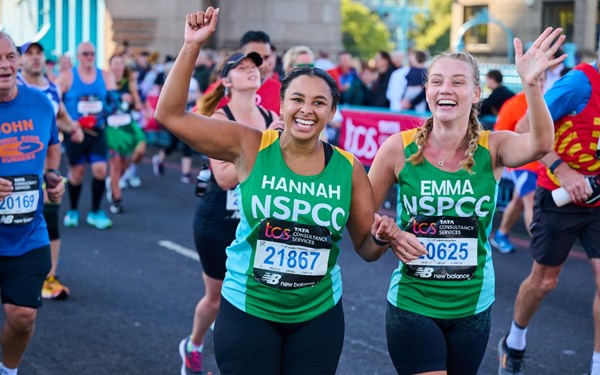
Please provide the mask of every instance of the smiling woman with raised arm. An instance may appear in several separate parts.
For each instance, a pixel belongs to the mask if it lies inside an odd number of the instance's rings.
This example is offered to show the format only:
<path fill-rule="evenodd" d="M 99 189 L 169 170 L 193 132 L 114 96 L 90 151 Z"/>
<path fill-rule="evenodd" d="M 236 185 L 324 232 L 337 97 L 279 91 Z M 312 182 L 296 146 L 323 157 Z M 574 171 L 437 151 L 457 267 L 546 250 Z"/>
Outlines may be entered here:
<path fill-rule="evenodd" d="M 481 93 L 478 64 L 472 56 L 464 52 L 440 54 L 434 58 L 429 70 L 426 85 L 426 96 L 432 115 L 421 127 L 396 134 L 387 139 L 378 152 L 368 175 L 373 187 L 376 207 L 380 206 L 392 185 L 397 182 L 399 190 L 398 222 L 405 230 L 395 251 L 401 263 L 393 273 L 388 294 L 387 331 L 388 348 L 398 374 L 476 374 L 484 354 L 490 332 L 490 311 L 494 298 L 494 273 L 488 240 L 496 203 L 497 186 L 504 166 L 516 167 L 542 157 L 552 149 L 554 138 L 553 123 L 542 95 L 539 79 L 547 67 L 564 60 L 565 56 L 554 59 L 553 55 L 564 40 L 560 29 L 547 28 L 523 55 L 521 40 L 515 38 L 516 64 L 530 110 L 528 114 L 532 124 L 530 133 L 520 134 L 504 131 L 492 133 L 483 130 L 477 119 L 477 106 Z M 420 256 L 418 252 L 425 246 L 428 255 Z"/>
<path fill-rule="evenodd" d="M 372 191 L 363 167 L 354 156 L 319 140 L 320 133 L 335 113 L 339 97 L 335 81 L 323 70 L 307 67 L 292 71 L 282 82 L 281 107 L 284 130 L 280 133 L 274 130 L 261 131 L 235 122 L 216 117 L 211 118 L 185 111 L 186 86 L 189 82 L 195 61 L 202 45 L 216 29 L 219 11 L 209 7 L 206 11 L 186 15 L 185 42 L 163 88 L 155 116 L 167 129 L 197 150 L 212 158 L 233 163 L 239 184 L 237 188 L 240 220 L 235 239 L 227 249 L 226 273 L 222 288 L 222 298 L 214 336 L 216 358 L 221 374 L 335 374 L 344 339 L 344 317 L 341 300 L 342 288 L 340 268 L 337 263 L 343 231 L 347 228 L 356 251 L 367 260 L 377 259 L 400 232 L 393 219 L 375 216 Z M 251 345 L 258 338 L 261 345 Z"/>

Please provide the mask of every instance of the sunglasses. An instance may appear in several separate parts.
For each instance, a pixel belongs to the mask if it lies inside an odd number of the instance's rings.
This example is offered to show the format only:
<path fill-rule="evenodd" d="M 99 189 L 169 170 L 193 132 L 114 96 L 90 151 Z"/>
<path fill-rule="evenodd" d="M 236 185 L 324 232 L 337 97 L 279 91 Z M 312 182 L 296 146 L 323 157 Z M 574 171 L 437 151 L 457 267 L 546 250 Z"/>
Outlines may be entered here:
<path fill-rule="evenodd" d="M 81 55 L 87 57 L 96 55 L 95 54 L 95 52 L 85 51 L 80 53 Z"/>
<path fill-rule="evenodd" d="M 312 64 L 295 64 L 294 67 L 297 68 L 303 68 L 308 67 L 313 68 L 315 65 L 311 63 Z"/>

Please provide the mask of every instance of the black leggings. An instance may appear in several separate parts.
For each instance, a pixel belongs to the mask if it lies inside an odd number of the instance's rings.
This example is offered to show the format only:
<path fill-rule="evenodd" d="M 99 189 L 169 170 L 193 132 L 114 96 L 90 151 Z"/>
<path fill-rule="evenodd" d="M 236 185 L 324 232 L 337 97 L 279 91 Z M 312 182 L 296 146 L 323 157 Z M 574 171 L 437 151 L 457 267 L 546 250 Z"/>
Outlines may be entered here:
<path fill-rule="evenodd" d="M 344 339 L 344 315 L 341 301 L 334 307 L 318 317 L 304 323 L 277 323 L 258 318 L 240 310 L 223 298 L 222 299 L 215 326 L 214 337 L 215 355 L 221 375 L 235 374 L 286 375 L 318 375 L 335 374 L 341 353 Z"/>
<path fill-rule="evenodd" d="M 483 358 L 489 337 L 491 318 L 491 307 L 478 314 L 458 319 L 435 319 L 400 309 L 388 303 L 386 322 L 386 328 L 388 348 L 392 361 L 398 374 L 411 374 L 434 371 L 446 371 L 450 375 L 476 375 Z"/>

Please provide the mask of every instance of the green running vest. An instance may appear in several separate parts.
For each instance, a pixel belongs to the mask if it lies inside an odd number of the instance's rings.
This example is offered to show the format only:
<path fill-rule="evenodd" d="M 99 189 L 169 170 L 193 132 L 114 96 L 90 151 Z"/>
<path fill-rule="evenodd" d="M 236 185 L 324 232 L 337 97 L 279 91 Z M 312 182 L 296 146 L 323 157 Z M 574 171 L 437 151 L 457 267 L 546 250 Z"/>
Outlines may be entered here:
<path fill-rule="evenodd" d="M 341 298 L 342 286 L 340 269 L 337 263 L 340 250 L 338 246 L 348 219 L 351 203 L 354 156 L 336 147 L 329 162 L 320 174 L 309 176 L 298 175 L 288 168 L 281 153 L 278 132 L 270 130 L 264 132 L 256 161 L 250 174 L 237 188 L 240 210 L 240 221 L 234 242 L 227 248 L 227 271 L 222 290 L 223 297 L 238 308 L 254 316 L 275 322 L 292 323 L 308 321 L 331 309 Z"/>
<path fill-rule="evenodd" d="M 488 239 L 491 229 L 495 210 L 498 183 L 494 177 L 488 143 L 490 131 L 483 131 L 481 135 L 474 156 L 475 163 L 472 174 L 463 169 L 455 172 L 447 172 L 439 169 L 426 160 L 417 166 L 407 161 L 398 176 L 398 202 L 397 221 L 401 228 L 415 234 L 428 250 L 428 254 L 409 264 L 400 263 L 398 268 L 393 272 L 388 293 L 388 301 L 399 308 L 433 318 L 452 319 L 476 314 L 488 308 L 494 302 L 494 272 Z M 417 151 L 415 140 L 417 129 L 402 132 L 406 160 Z"/>

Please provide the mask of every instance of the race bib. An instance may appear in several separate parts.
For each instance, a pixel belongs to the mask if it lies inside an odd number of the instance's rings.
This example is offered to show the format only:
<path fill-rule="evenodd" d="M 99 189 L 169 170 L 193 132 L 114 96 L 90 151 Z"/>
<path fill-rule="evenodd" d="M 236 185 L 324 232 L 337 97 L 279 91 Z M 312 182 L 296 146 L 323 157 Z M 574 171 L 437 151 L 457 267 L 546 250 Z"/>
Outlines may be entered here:
<path fill-rule="evenodd" d="M 476 217 L 433 216 L 425 216 L 419 215 L 408 223 L 406 231 L 415 234 L 428 251 L 427 255 L 422 256 L 406 265 L 409 275 L 420 278 L 438 280 L 467 280 L 472 278 L 477 267 L 478 233 L 478 221 Z"/>
<path fill-rule="evenodd" d="M 40 196 L 39 191 L 39 177 L 36 175 L 23 175 L 21 176 L 7 176 L 2 178 L 12 181 L 13 185 L 13 192 L 0 202 L 0 224 L 11 225 L 20 225 L 27 224 L 33 221 L 37 209 Z"/>
<path fill-rule="evenodd" d="M 103 108 L 103 102 L 99 100 L 93 99 L 89 100 L 85 99 L 80 99 L 77 104 L 77 110 L 80 115 L 98 114 L 102 112 Z"/>
<path fill-rule="evenodd" d="M 330 253 L 333 243 L 329 230 L 315 225 L 304 225 L 276 219 L 265 219 L 260 224 L 254 257 L 253 270 L 255 280 L 278 289 L 295 289 L 317 285 L 327 273 Z"/>
<path fill-rule="evenodd" d="M 226 205 L 226 210 L 227 210 L 229 214 L 229 218 L 239 218 L 240 216 L 239 211 L 240 209 L 238 196 L 235 189 L 229 189 L 231 190 L 227 190 Z"/>
<path fill-rule="evenodd" d="M 118 128 L 123 126 L 130 125 L 133 121 L 132 117 L 130 114 L 126 113 L 121 113 L 117 114 L 114 114 L 107 117 L 107 124 L 109 127 Z"/>

